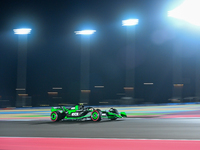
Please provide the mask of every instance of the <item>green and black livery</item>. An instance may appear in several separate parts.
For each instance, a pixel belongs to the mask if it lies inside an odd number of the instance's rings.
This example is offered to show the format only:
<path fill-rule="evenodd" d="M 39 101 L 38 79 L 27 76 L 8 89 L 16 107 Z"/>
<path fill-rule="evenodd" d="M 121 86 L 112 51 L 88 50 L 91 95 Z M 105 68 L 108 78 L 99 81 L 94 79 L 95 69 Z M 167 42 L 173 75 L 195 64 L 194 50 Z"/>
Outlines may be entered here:
<path fill-rule="evenodd" d="M 69 108 L 63 107 L 65 106 L 56 107 L 52 107 L 50 117 L 53 122 L 57 122 L 61 120 L 86 120 L 99 121 L 103 119 L 106 119 L 115 120 L 118 118 L 128 117 L 127 116 L 125 112 L 118 112 L 117 109 L 111 108 L 107 111 L 105 110 L 103 111 L 99 109 L 95 109 L 94 107 L 84 107 L 83 105 L 79 104 L 73 107 Z"/>

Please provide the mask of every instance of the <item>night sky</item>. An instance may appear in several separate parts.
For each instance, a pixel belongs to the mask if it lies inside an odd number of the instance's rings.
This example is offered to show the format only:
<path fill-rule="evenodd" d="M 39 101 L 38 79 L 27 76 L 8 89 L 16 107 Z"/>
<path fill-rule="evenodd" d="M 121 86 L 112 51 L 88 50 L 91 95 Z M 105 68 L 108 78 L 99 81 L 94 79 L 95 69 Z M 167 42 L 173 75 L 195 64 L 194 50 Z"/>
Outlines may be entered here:
<path fill-rule="evenodd" d="M 190 91 L 187 96 L 194 94 L 193 88 L 195 69 L 195 54 L 197 47 L 198 39 L 194 30 L 187 26 L 187 30 L 182 27 L 176 27 L 172 19 L 167 18 L 167 12 L 180 4 L 183 0 L 178 1 L 170 0 L 39 0 L 0 0 L 0 91 L 1 99 L 9 99 L 14 104 L 16 94 L 17 66 L 18 36 L 13 33 L 13 29 L 18 28 L 32 28 L 32 33 L 28 35 L 27 76 L 27 92 L 33 99 L 33 101 L 45 101 L 48 97 L 47 92 L 52 91 L 52 87 L 63 87 L 61 94 L 64 102 L 69 102 L 73 103 L 78 102 L 80 90 L 80 65 L 81 39 L 79 35 L 75 35 L 74 31 L 86 29 L 91 29 L 96 30 L 95 34 L 91 35 L 90 42 L 90 85 L 92 93 L 95 85 L 103 85 L 105 86 L 103 99 L 118 99 L 117 93 L 123 93 L 125 81 L 125 51 L 127 46 L 126 39 L 126 27 L 122 27 L 122 20 L 132 18 L 139 18 L 139 23 L 136 27 L 136 64 L 135 68 L 136 72 L 135 98 L 144 98 L 144 82 L 154 82 L 153 89 L 146 90 L 155 103 L 167 102 L 172 96 L 173 58 L 173 49 L 174 41 L 181 40 L 183 45 L 183 61 L 184 67 L 183 75 L 191 79 L 191 86 Z M 95 101 L 95 96 L 93 96 L 91 101 Z"/>

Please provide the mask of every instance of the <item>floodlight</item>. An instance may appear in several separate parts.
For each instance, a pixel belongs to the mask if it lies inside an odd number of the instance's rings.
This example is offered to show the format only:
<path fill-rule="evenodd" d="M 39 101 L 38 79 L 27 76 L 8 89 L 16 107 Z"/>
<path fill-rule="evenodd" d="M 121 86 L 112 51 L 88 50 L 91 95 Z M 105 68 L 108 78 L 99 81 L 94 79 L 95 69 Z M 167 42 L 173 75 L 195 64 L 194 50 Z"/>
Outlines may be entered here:
<path fill-rule="evenodd" d="M 15 35 L 16 34 L 30 34 L 32 29 L 26 28 L 22 28 L 20 29 L 13 29 Z"/>
<path fill-rule="evenodd" d="M 200 5 L 200 1 L 198 0 L 185 0 L 181 5 L 174 9 L 170 11 L 168 11 L 168 17 L 171 17 L 186 21 L 190 23 L 195 25 L 200 26 L 200 11 L 199 7 Z"/>
<path fill-rule="evenodd" d="M 144 85 L 153 85 L 155 83 L 144 83 Z"/>
<path fill-rule="evenodd" d="M 88 35 L 92 34 L 96 32 L 96 30 L 84 30 L 80 31 L 75 31 L 75 34 L 81 34 Z"/>
<path fill-rule="evenodd" d="M 122 26 L 133 26 L 138 24 L 139 20 L 140 19 L 129 19 L 127 20 L 122 20 Z"/>

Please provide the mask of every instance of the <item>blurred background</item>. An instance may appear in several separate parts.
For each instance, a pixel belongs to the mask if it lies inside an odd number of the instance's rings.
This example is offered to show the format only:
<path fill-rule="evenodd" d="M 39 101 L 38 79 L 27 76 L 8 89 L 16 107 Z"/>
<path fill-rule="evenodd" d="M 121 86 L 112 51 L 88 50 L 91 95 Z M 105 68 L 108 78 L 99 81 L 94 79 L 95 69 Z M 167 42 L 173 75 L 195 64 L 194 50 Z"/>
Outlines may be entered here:
<path fill-rule="evenodd" d="M 134 0 L 104 0 L 100 1 L 88 0 L 58 0 L 54 1 L 0 0 L 0 7 L 0 107 L 30 107 L 64 105 L 76 104 L 80 102 L 89 105 L 124 105 L 147 104 L 173 103 L 194 102 L 200 102 L 200 53 L 199 49 L 200 45 L 200 31 L 199 27 L 190 23 L 169 16 L 168 11 L 172 10 L 184 2 L 181 0 L 142 0 L 138 1 Z M 12 29 L 27 28 L 33 29 L 28 35 L 16 34 Z M 138 19 L 137 23 L 131 26 L 122 24 L 125 19 Z M 96 30 L 92 35 L 81 35 L 76 32 L 82 30 Z"/>

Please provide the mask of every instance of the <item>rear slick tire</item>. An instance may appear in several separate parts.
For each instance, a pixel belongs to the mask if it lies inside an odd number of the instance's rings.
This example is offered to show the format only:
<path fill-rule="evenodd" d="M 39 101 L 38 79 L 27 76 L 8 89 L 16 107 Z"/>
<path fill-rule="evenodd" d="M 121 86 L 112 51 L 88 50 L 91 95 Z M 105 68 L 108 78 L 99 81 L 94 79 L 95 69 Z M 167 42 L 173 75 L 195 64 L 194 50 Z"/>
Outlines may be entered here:
<path fill-rule="evenodd" d="M 56 122 L 61 121 L 59 120 L 63 119 L 63 115 L 58 111 L 53 111 L 55 112 L 52 112 L 50 116 L 51 120 L 51 121 Z"/>

